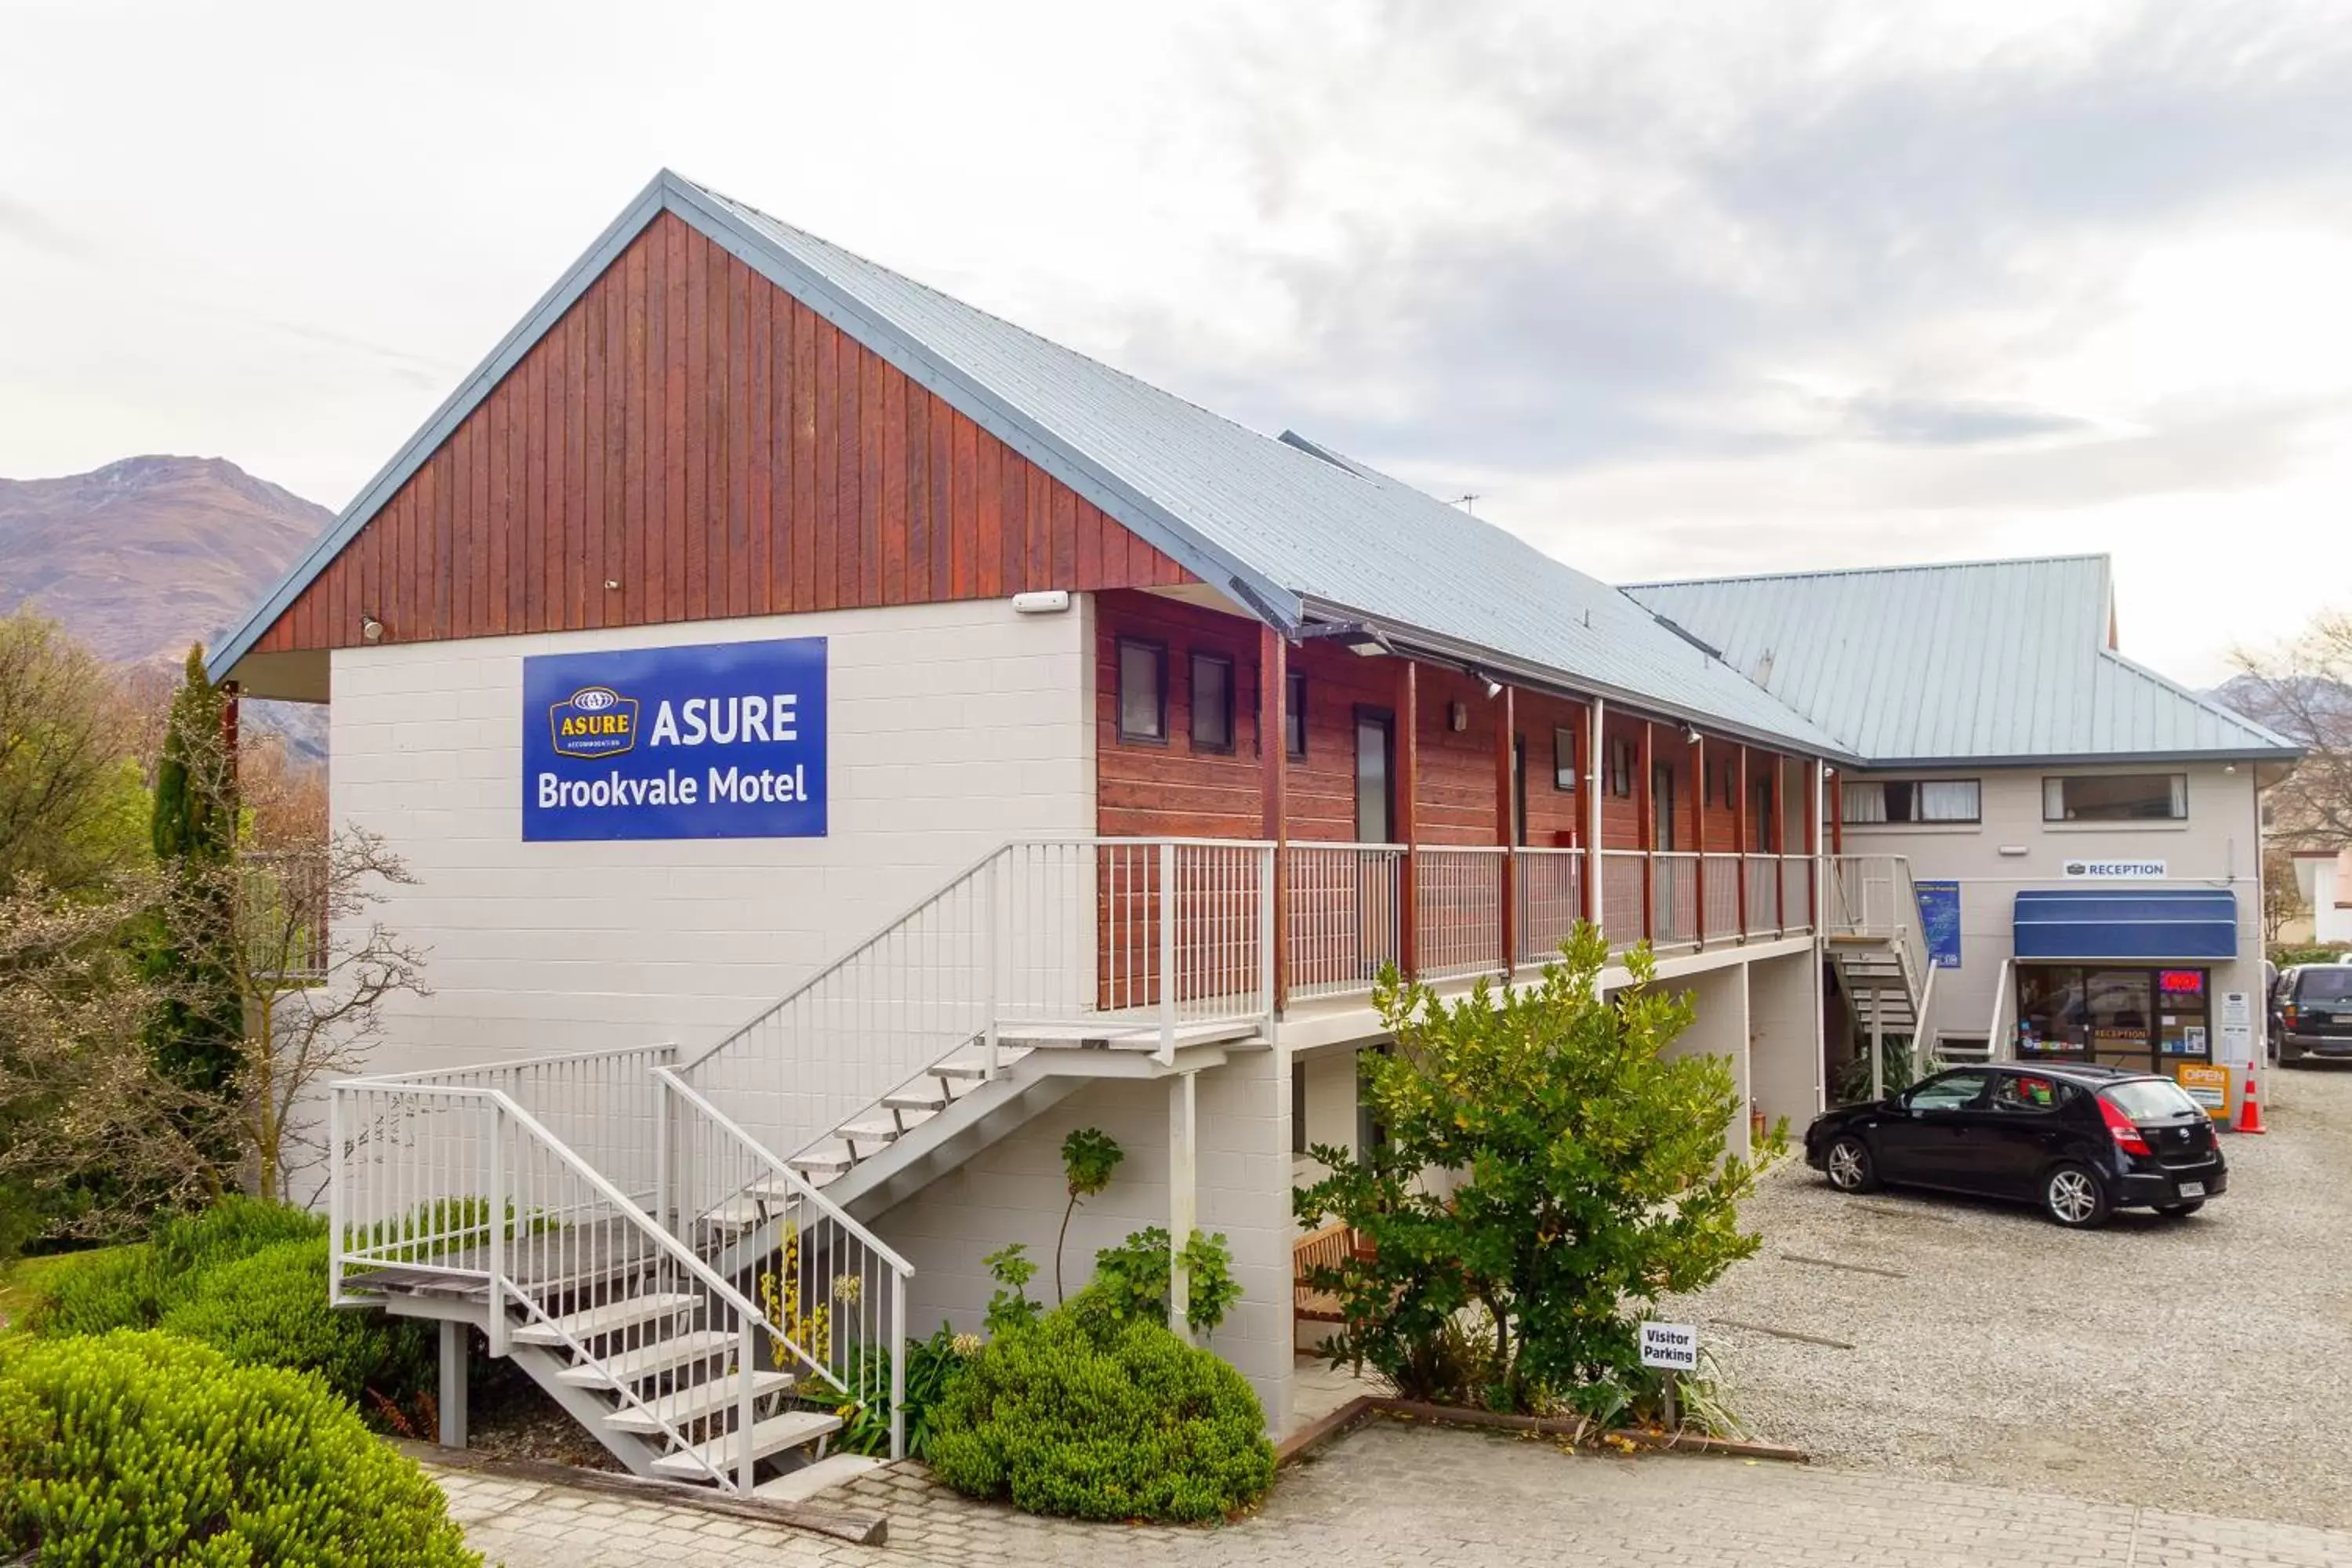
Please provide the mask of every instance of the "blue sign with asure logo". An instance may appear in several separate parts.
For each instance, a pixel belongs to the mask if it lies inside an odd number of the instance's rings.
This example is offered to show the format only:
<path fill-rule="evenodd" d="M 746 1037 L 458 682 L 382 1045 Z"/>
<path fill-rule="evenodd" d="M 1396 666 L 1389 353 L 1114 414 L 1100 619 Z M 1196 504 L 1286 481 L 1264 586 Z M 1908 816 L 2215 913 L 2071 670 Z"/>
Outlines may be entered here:
<path fill-rule="evenodd" d="M 813 637 L 525 658 L 523 677 L 522 837 L 525 842 L 825 836 L 826 832 L 827 645 Z"/>
<path fill-rule="evenodd" d="M 1961 967 L 1961 889 L 1957 880 L 1916 880 L 1915 889 L 1923 928 L 1934 967 L 1956 969 Z"/>

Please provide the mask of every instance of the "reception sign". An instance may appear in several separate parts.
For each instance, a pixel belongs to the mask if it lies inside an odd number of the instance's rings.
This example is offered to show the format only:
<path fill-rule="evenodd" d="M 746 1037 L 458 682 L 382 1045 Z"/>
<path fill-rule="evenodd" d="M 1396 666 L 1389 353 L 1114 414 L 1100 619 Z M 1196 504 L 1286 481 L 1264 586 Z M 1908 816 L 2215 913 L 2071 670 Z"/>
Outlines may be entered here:
<path fill-rule="evenodd" d="M 1915 892 L 1929 952 L 1935 968 L 1957 969 L 1961 966 L 1961 888 L 1957 880 L 1916 880 Z"/>
<path fill-rule="evenodd" d="M 524 659 L 522 729 L 522 837 L 527 842 L 825 836 L 827 643 L 821 637 L 531 657 Z"/>

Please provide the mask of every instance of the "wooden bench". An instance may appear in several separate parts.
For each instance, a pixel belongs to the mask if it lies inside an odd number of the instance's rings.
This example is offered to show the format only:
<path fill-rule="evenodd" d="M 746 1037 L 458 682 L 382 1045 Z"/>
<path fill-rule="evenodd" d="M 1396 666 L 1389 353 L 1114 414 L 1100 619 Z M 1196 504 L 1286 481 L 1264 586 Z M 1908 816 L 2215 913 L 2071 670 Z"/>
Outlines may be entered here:
<path fill-rule="evenodd" d="M 1316 1269 L 1337 1268 L 1361 1249 L 1356 1232 L 1343 1223 L 1336 1223 L 1297 1238 L 1294 1245 L 1294 1319 L 1302 1321 L 1341 1322 L 1348 1321 L 1338 1294 L 1317 1287 L 1310 1282 Z"/>

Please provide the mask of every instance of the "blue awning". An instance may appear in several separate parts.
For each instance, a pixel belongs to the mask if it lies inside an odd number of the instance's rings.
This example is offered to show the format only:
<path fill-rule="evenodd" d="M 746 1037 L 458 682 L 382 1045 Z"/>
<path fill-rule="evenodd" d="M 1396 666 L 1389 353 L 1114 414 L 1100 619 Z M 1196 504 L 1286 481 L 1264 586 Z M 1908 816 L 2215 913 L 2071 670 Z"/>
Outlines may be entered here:
<path fill-rule="evenodd" d="M 2077 891 L 2026 890 L 2016 894 L 2013 916 L 2015 956 L 2021 961 L 2172 962 L 2230 960 L 2238 956 L 2238 919 L 2234 894 L 2225 890 L 2190 889 L 2140 890 L 2105 889 Z"/>

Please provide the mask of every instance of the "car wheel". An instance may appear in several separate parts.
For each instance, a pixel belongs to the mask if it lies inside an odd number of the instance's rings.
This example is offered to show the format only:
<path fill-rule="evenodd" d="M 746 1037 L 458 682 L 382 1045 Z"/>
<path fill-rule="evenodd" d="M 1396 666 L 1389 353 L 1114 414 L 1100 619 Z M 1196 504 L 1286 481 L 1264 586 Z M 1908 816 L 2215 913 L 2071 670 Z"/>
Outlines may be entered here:
<path fill-rule="evenodd" d="M 2154 1205 L 2156 1213 L 2169 1218 L 2182 1218 L 2195 1214 L 2204 1206 L 2204 1200 L 2200 1199 L 2179 1203 Z"/>
<path fill-rule="evenodd" d="M 1859 1138 L 1845 1134 L 1833 1142 L 1827 1152 L 1825 1168 L 1830 1183 L 1843 1193 L 1860 1194 L 1874 1191 L 1878 1184 L 1874 1163 L 1867 1148 Z"/>
<path fill-rule="evenodd" d="M 2044 1177 L 2042 1190 L 2045 1211 L 2054 1221 L 2069 1228 L 2088 1229 L 2104 1224 L 2109 1214 L 2108 1200 L 2095 1175 L 2084 1165 L 2069 1163 L 2053 1167 Z"/>

